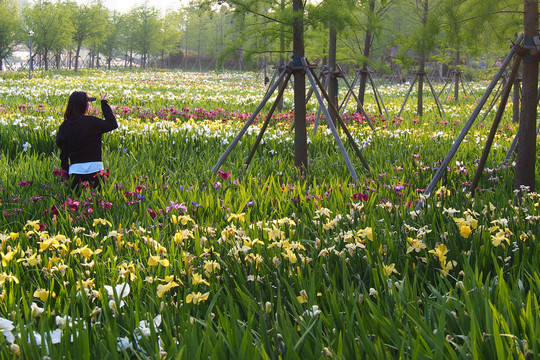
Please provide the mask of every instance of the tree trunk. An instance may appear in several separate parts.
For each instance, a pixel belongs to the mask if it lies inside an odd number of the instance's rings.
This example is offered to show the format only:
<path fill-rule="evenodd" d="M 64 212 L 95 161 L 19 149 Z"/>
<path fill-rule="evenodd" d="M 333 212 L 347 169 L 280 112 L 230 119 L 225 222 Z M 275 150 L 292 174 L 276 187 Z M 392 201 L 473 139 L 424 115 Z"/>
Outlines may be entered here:
<path fill-rule="evenodd" d="M 515 189 L 519 189 L 523 186 L 528 186 L 531 191 L 535 191 L 535 171 L 536 149 L 536 121 L 538 98 L 537 100 L 538 78 L 538 60 L 530 56 L 523 58 L 522 99 L 522 107 L 521 111 L 520 124 L 517 135 L 518 139 L 518 147 L 517 160 L 515 174 Z M 524 0 L 524 45 L 534 45 L 533 37 L 539 34 L 538 22 L 539 20 L 539 10 L 537 0 Z"/>
<path fill-rule="evenodd" d="M 418 90 L 417 109 L 417 113 L 420 118 L 423 114 L 423 87 L 425 71 L 426 54 L 422 54 L 421 56 L 418 73 L 417 72 L 418 80 Z M 422 19 L 422 23 L 425 29 L 426 25 L 427 26 L 429 7 L 428 5 L 429 1 L 425 0 L 424 5 L 424 11 Z"/>
<path fill-rule="evenodd" d="M 365 91 L 367 80 L 368 72 L 368 62 L 372 40 L 371 30 L 367 27 L 366 32 L 364 46 L 363 54 L 364 58 L 360 80 L 358 99 L 360 104 L 364 105 Z M 374 11 L 375 7 L 375 0 L 370 0 L 369 6 L 370 12 L 370 17 Z M 357 105 L 357 112 L 360 113 L 361 111 L 361 107 Z"/>
<path fill-rule="evenodd" d="M 422 57 L 420 61 L 420 65 L 417 76 L 418 76 L 418 90 L 417 109 L 417 113 L 419 117 L 423 116 L 423 87 L 424 83 L 425 67 L 425 57 Z"/>
<path fill-rule="evenodd" d="M 81 46 L 80 42 L 77 46 L 75 60 L 75 66 L 74 71 L 77 72 L 78 72 L 79 64 L 79 58 Z"/>
<path fill-rule="evenodd" d="M 303 171 L 307 171 L 308 162 L 306 121 L 306 105 L 305 98 L 306 94 L 305 87 L 305 72 L 297 69 L 294 73 L 294 93 L 295 115 L 295 166 Z M 303 0 L 293 0 L 293 12 L 295 16 L 293 24 L 293 49 L 294 65 L 298 67 L 300 59 L 304 56 L 303 17 L 304 8 L 303 5 Z"/>
<path fill-rule="evenodd" d="M 459 89 L 460 75 L 461 75 L 458 69 L 459 61 L 460 63 L 460 52 L 458 49 L 455 62 L 454 77 L 454 83 L 455 81 L 454 88 L 454 100 L 457 102 L 459 98 Z"/>
<path fill-rule="evenodd" d="M 331 101 L 337 109 L 337 102 L 338 82 L 337 78 L 334 74 L 336 67 L 337 40 L 337 32 L 334 24 L 330 24 L 329 29 L 329 51 L 328 68 L 330 72 L 329 83 L 327 88 L 329 97 Z M 332 119 L 328 119 L 333 121 L 336 126 L 337 123 L 337 114 L 333 110 L 333 109 L 329 104 L 328 108 Z"/>
<path fill-rule="evenodd" d="M 45 71 L 48 71 L 48 49 L 45 49 L 44 52 L 45 69 Z"/>
<path fill-rule="evenodd" d="M 198 57 L 199 67 L 199 72 L 203 71 L 202 70 L 201 65 L 201 33 L 202 31 L 200 27 L 199 29 L 198 38 L 197 59 Z"/>
<path fill-rule="evenodd" d="M 186 42 L 185 41 L 184 59 L 184 70 L 187 70 L 187 64 L 188 46 L 188 33 L 187 31 L 188 29 L 186 24 L 185 36 L 184 34 L 185 38 Z"/>
<path fill-rule="evenodd" d="M 284 57 L 285 49 L 285 34 L 284 25 L 282 24 L 280 25 L 279 42 L 280 46 L 279 65 L 279 71 L 281 71 L 285 66 L 285 61 Z M 282 96 L 279 101 L 277 105 L 277 111 L 279 112 L 283 111 L 283 96 Z M 285 7 L 285 1 L 281 0 L 280 6 L 282 11 L 284 11 Z M 282 83 L 278 86 L 281 88 Z"/>

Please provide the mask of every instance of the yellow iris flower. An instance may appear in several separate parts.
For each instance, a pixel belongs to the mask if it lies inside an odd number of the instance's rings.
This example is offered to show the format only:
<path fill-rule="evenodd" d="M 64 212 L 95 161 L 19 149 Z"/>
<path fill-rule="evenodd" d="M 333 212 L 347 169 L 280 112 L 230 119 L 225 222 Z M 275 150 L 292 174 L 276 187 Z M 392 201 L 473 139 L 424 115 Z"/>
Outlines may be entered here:
<path fill-rule="evenodd" d="M 159 264 L 160 264 L 165 267 L 168 267 L 169 265 L 169 261 L 166 259 L 162 259 L 158 256 L 156 256 L 150 255 L 148 262 L 148 265 L 151 266 L 156 266 Z"/>
<path fill-rule="evenodd" d="M 227 221 L 235 220 L 239 220 L 241 222 L 245 222 L 245 216 L 244 218 L 245 213 L 240 213 L 238 214 L 232 214 L 229 216 Z"/>
<path fill-rule="evenodd" d="M 53 292 L 48 291 L 50 290 L 41 289 L 37 289 L 33 294 L 34 297 L 38 298 L 43 302 L 44 302 L 50 297 L 54 297 L 57 295 Z"/>
<path fill-rule="evenodd" d="M 192 275 L 192 279 L 193 285 L 201 284 L 201 283 L 206 285 L 208 286 L 210 285 L 208 281 L 204 280 L 203 276 L 197 273 L 193 273 Z"/>
<path fill-rule="evenodd" d="M 93 226 L 96 227 L 98 225 L 108 225 L 109 227 L 113 227 L 112 226 L 111 222 L 110 222 L 104 219 L 98 218 L 93 220 Z"/>
<path fill-rule="evenodd" d="M 157 293 L 158 297 L 162 298 L 164 294 L 172 289 L 172 288 L 180 286 L 179 285 L 179 284 L 173 281 L 170 282 L 166 284 L 161 284 L 157 286 Z"/>
<path fill-rule="evenodd" d="M 436 255 L 441 263 L 445 262 L 446 260 L 446 255 L 448 251 L 446 245 L 441 243 L 438 247 L 433 250 L 430 250 L 429 253 L 432 253 Z"/>
<path fill-rule="evenodd" d="M 192 293 L 187 295 L 186 299 L 186 303 L 191 303 L 191 302 L 195 305 L 199 303 L 207 300 L 209 296 L 209 292 L 202 294 L 199 292 L 195 293 Z"/>
<path fill-rule="evenodd" d="M 415 239 L 408 237 L 408 239 L 407 239 L 410 244 L 410 245 L 407 249 L 406 253 L 409 253 L 414 251 L 416 252 L 420 252 L 420 250 L 426 249 L 426 245 L 419 239 Z"/>

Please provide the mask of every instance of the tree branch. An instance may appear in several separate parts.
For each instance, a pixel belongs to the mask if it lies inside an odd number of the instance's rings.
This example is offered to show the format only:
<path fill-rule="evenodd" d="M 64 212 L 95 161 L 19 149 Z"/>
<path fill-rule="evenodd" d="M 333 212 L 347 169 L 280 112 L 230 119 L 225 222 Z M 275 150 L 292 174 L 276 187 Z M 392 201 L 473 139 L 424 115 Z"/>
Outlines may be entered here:
<path fill-rule="evenodd" d="M 521 11 L 502 10 L 500 11 L 495 11 L 497 12 L 490 13 L 490 15 L 505 14 L 522 14 L 525 12 Z M 461 21 L 461 22 L 465 22 L 477 19 L 480 16 L 476 16 L 462 20 Z"/>
<path fill-rule="evenodd" d="M 279 20 L 253 10 L 244 4 L 243 3 L 232 0 L 233 1 L 229 0 L 227 2 L 232 4 L 238 7 L 240 7 L 245 11 L 252 14 L 263 17 L 264 18 L 277 23 L 281 24 L 285 24 L 285 23 Z"/>

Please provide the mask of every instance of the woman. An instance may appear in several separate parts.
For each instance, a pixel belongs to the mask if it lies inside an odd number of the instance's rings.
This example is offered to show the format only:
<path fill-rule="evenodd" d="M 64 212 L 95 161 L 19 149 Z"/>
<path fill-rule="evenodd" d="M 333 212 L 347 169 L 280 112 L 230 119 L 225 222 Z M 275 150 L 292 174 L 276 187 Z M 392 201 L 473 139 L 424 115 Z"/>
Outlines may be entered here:
<path fill-rule="evenodd" d="M 92 188 L 99 188 L 100 184 L 98 174 L 103 171 L 102 154 L 102 135 L 117 128 L 118 124 L 111 108 L 108 104 L 107 93 L 100 94 L 102 112 L 105 120 L 87 114 L 91 102 L 97 98 L 89 97 L 86 92 L 75 91 L 70 96 L 64 116 L 64 121 L 61 125 L 56 137 L 56 142 L 60 150 L 61 168 L 69 173 L 72 182 L 70 186 L 74 189 L 84 182 L 88 182 Z"/>

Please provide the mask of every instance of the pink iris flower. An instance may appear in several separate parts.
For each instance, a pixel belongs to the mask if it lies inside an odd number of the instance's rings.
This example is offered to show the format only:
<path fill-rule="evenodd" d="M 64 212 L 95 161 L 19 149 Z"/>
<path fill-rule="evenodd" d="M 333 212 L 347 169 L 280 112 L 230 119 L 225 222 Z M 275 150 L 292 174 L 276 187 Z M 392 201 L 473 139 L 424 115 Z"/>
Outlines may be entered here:
<path fill-rule="evenodd" d="M 222 179 L 223 180 L 227 180 L 231 175 L 231 173 L 220 169 L 219 171 L 218 169 L 218 174 L 215 176 L 219 175 Z"/>

